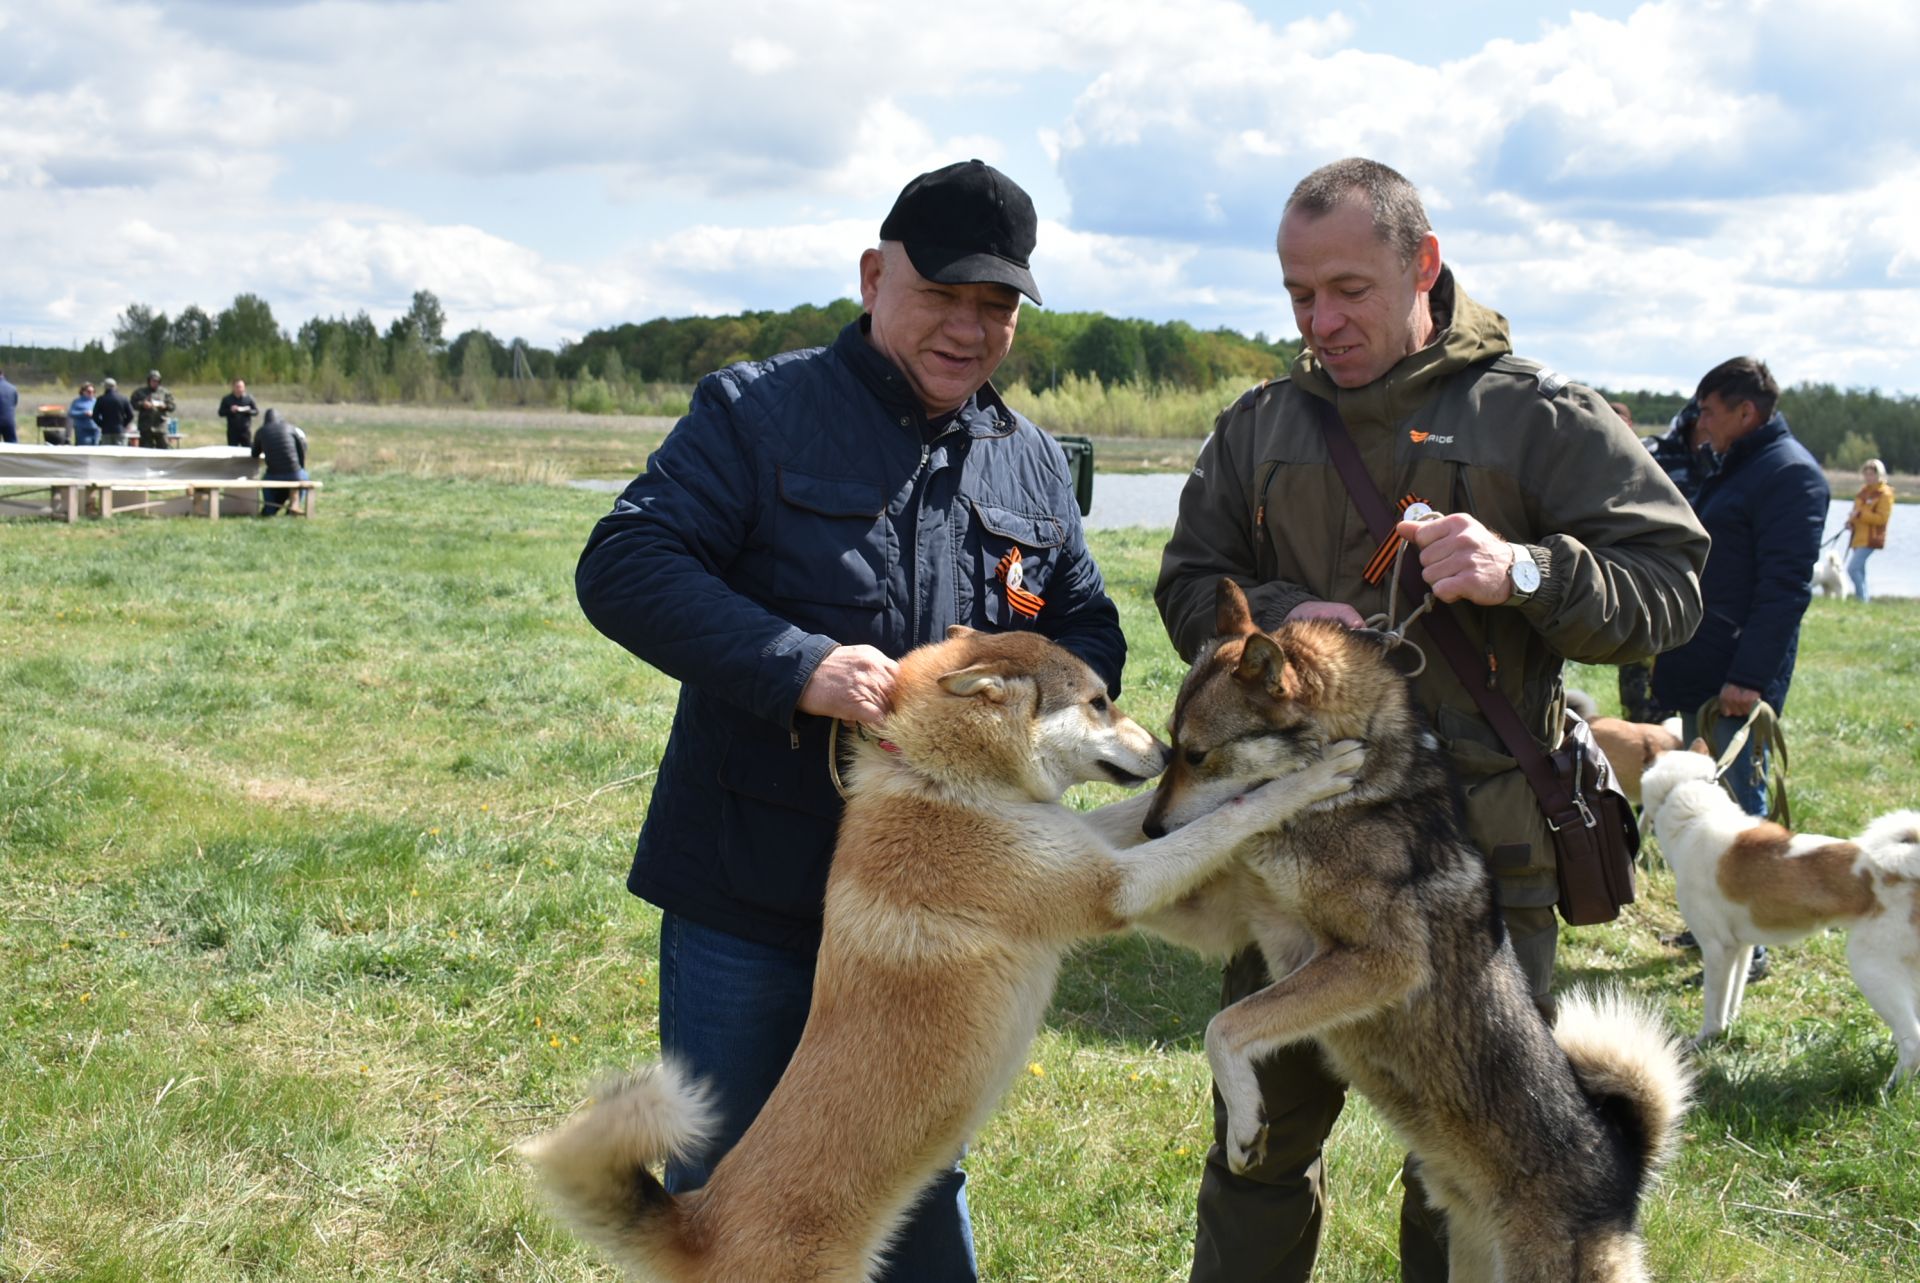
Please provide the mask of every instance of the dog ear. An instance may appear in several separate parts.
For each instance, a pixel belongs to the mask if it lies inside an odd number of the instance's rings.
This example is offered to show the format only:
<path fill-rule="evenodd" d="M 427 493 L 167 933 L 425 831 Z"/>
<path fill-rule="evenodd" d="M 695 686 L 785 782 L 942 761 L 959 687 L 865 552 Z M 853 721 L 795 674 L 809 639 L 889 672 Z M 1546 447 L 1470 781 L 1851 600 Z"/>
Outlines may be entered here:
<path fill-rule="evenodd" d="M 1696 737 L 1689 747 L 1689 751 L 1710 757 L 1715 756 L 1704 738 Z"/>
<path fill-rule="evenodd" d="M 938 678 L 939 685 L 951 694 L 964 698 L 981 697 L 993 703 L 1003 703 L 1007 697 L 1007 681 L 997 665 L 982 663 L 947 673 Z"/>
<path fill-rule="evenodd" d="M 1251 634 L 1257 632 L 1245 594 L 1236 581 L 1223 576 L 1218 583 L 1216 593 L 1216 635 L 1225 637 Z"/>
<path fill-rule="evenodd" d="M 1260 684 L 1270 696 L 1278 698 L 1297 698 L 1300 686 L 1299 675 L 1278 644 L 1265 634 L 1256 631 L 1247 636 L 1235 674 L 1240 681 Z"/>
<path fill-rule="evenodd" d="M 946 640 L 953 640 L 976 635 L 976 630 L 965 625 L 959 624 L 952 624 L 947 627 Z"/>

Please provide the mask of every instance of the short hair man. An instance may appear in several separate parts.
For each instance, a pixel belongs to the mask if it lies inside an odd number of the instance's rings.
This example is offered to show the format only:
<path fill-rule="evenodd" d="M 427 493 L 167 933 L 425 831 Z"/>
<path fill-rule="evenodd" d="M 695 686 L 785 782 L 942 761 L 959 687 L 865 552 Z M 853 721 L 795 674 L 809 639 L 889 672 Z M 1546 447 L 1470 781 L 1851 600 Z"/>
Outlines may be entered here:
<path fill-rule="evenodd" d="M 175 413 L 176 405 L 174 395 L 162 385 L 161 374 L 158 370 L 151 370 L 144 386 L 134 393 L 130 400 L 135 413 L 140 445 L 144 448 L 165 449 L 168 445 L 168 425 Z"/>
<path fill-rule="evenodd" d="M 217 415 L 226 422 L 226 439 L 228 447 L 251 448 L 253 416 L 258 412 L 257 402 L 248 392 L 245 380 L 236 378 L 232 381 L 230 393 L 223 397 L 217 409 Z"/>
<path fill-rule="evenodd" d="M 1252 390 L 1221 415 L 1186 485 L 1155 595 L 1174 646 L 1189 659 L 1213 636 L 1217 579 L 1226 574 L 1243 586 L 1260 625 L 1324 617 L 1352 626 L 1388 607 L 1388 581 L 1367 574 L 1376 553 L 1320 433 L 1322 403 L 1335 408 L 1382 496 L 1417 496 L 1446 516 L 1396 527 L 1428 584 L 1487 658 L 1481 680 L 1503 694 L 1542 747 L 1558 741 L 1563 659 L 1606 664 L 1645 656 L 1685 639 L 1699 617 L 1698 575 L 1708 544 L 1690 510 L 1641 444 L 1594 392 L 1512 355 L 1505 321 L 1458 289 L 1413 186 L 1388 166 L 1353 158 L 1315 170 L 1292 193 L 1279 226 L 1277 253 L 1305 346 L 1289 377 Z M 1267 1160 L 1247 1175 L 1234 1174 L 1216 1143 L 1202 1178 L 1193 1280 L 1307 1280 L 1317 1251 L 1323 1204 L 1320 1151 L 1345 1098 L 1312 1045 L 1300 1044 L 1258 1066 L 1269 1130 Z M 1534 795 L 1456 673 L 1435 655 L 1414 687 L 1464 785 L 1468 834 L 1490 861 L 1510 940 L 1544 1007 L 1556 944 L 1554 847 Z M 1445 1279 L 1444 1230 L 1409 1174 L 1401 1237 L 1403 1279 Z M 1270 983 L 1260 956 L 1252 950 L 1228 963 L 1223 999 L 1231 1002 Z"/>
<path fill-rule="evenodd" d="M 988 380 L 1012 344 L 1022 294 L 1040 301 L 1028 264 L 1038 225 L 1028 195 L 994 168 L 970 160 L 908 182 L 858 266 L 865 313 L 829 346 L 736 365 L 701 380 L 689 411 L 591 536 L 577 568 L 577 593 L 587 617 L 612 639 L 682 682 L 679 703 L 627 886 L 661 908 L 661 1050 L 716 1086 L 722 1121 L 712 1148 L 668 1165 L 669 1189 L 696 1188 L 757 1113 L 790 1058 L 806 1019 L 825 882 L 841 806 L 828 775 L 828 729 L 837 718 L 875 724 L 886 715 L 898 656 L 960 623 L 987 630 L 1034 628 L 1080 654 L 1117 690 L 1126 649 L 1115 610 L 1086 546 L 1061 448 L 1002 402 Z M 885 1279 L 932 1283 L 976 1277 L 962 1176 L 957 1166 L 927 1192 L 890 1255 Z M 1017 553 L 1020 580 L 1003 571 Z"/>
<path fill-rule="evenodd" d="M 1657 702 L 1681 713 L 1685 741 L 1694 738 L 1701 708 L 1712 701 L 1721 716 L 1715 722 L 1715 747 L 1722 750 L 1760 699 L 1783 714 L 1796 656 L 1799 625 L 1812 595 L 1811 581 L 1831 497 L 1824 473 L 1776 409 L 1780 389 L 1765 364 L 1751 357 L 1736 357 L 1713 368 L 1698 384 L 1699 428 L 1719 459 L 1718 468 L 1702 484 L 1693 504 L 1714 545 L 1701 582 L 1706 615 L 1691 640 L 1658 658 L 1652 684 Z M 1744 752 L 1726 777 L 1736 796 L 1751 814 L 1767 813 L 1765 772 Z"/>
<path fill-rule="evenodd" d="M 99 445 L 120 446 L 124 444 L 126 430 L 134 421 L 135 415 L 129 398 L 118 391 L 116 379 L 109 377 L 103 381 L 101 395 L 94 401 L 93 418 L 99 429 Z"/>

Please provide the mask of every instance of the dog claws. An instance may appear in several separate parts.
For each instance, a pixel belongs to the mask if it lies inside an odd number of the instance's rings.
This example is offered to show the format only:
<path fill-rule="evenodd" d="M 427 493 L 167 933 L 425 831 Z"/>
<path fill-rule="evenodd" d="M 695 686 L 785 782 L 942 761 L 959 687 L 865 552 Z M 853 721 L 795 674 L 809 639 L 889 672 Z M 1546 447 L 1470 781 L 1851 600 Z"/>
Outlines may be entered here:
<path fill-rule="evenodd" d="M 1263 1121 L 1248 1138 L 1242 1139 L 1232 1134 L 1231 1124 L 1229 1130 L 1228 1155 L 1229 1167 L 1237 1174 L 1243 1174 L 1265 1163 L 1269 1136 L 1269 1125 Z"/>

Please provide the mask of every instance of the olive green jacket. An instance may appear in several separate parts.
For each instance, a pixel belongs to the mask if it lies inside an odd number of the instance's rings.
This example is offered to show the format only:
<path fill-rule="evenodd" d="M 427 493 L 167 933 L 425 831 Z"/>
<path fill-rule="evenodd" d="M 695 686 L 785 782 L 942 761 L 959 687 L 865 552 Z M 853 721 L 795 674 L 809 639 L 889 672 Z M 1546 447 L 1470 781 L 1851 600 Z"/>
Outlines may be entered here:
<path fill-rule="evenodd" d="M 163 427 L 174 414 L 177 408 L 173 394 L 163 386 L 154 388 L 143 385 L 130 396 L 131 403 L 136 412 L 138 426 L 149 431 Z"/>
<path fill-rule="evenodd" d="M 1544 578 L 1527 602 L 1488 608 L 1457 601 L 1449 608 L 1487 667 L 1474 678 L 1496 684 L 1544 746 L 1557 743 L 1563 659 L 1608 665 L 1643 659 L 1686 641 L 1701 619 L 1700 577 L 1710 542 L 1683 498 L 1638 439 L 1593 391 L 1512 356 L 1505 319 L 1457 290 L 1445 268 L 1430 298 L 1438 331 L 1434 340 L 1365 387 L 1337 389 L 1309 350 L 1294 365 L 1291 376 L 1252 390 L 1221 415 L 1186 484 L 1154 594 L 1170 638 L 1188 660 L 1213 636 L 1217 580 L 1228 575 L 1244 587 L 1259 623 L 1272 628 L 1303 601 L 1348 602 L 1366 619 L 1388 610 L 1387 577 L 1370 586 L 1362 575 L 1377 548 L 1326 450 L 1309 396 L 1334 402 L 1380 493 L 1393 504 L 1412 494 L 1442 512 L 1469 511 L 1491 531 L 1531 549 Z M 1415 690 L 1462 777 L 1474 838 L 1500 871 L 1532 870 L 1530 889 L 1502 887 L 1506 904 L 1552 904 L 1545 824 L 1511 758 L 1454 673 L 1416 624 L 1411 635 L 1430 655 Z"/>

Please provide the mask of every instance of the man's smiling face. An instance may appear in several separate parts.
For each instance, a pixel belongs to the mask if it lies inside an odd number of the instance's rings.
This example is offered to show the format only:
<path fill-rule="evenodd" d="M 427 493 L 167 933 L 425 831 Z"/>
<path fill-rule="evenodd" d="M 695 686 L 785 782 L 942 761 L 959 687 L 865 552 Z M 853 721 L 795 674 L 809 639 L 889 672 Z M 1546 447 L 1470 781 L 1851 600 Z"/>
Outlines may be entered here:
<path fill-rule="evenodd" d="M 1434 333 L 1427 297 L 1441 270 L 1437 239 L 1428 233 L 1411 261 L 1402 263 L 1399 253 L 1376 234 L 1371 207 L 1357 191 L 1320 216 L 1294 209 L 1282 219 L 1278 241 L 1283 277 L 1300 331 L 1335 385 L 1354 389 L 1378 379 L 1403 358 L 1426 344 Z"/>
<path fill-rule="evenodd" d="M 872 317 L 869 339 L 903 374 L 929 416 L 942 415 L 960 406 L 988 380 L 1011 349 L 1021 297 L 1012 286 L 989 283 L 945 285 L 920 276 L 899 242 L 886 242 L 881 248 L 865 251 L 861 260 L 862 303 Z"/>

